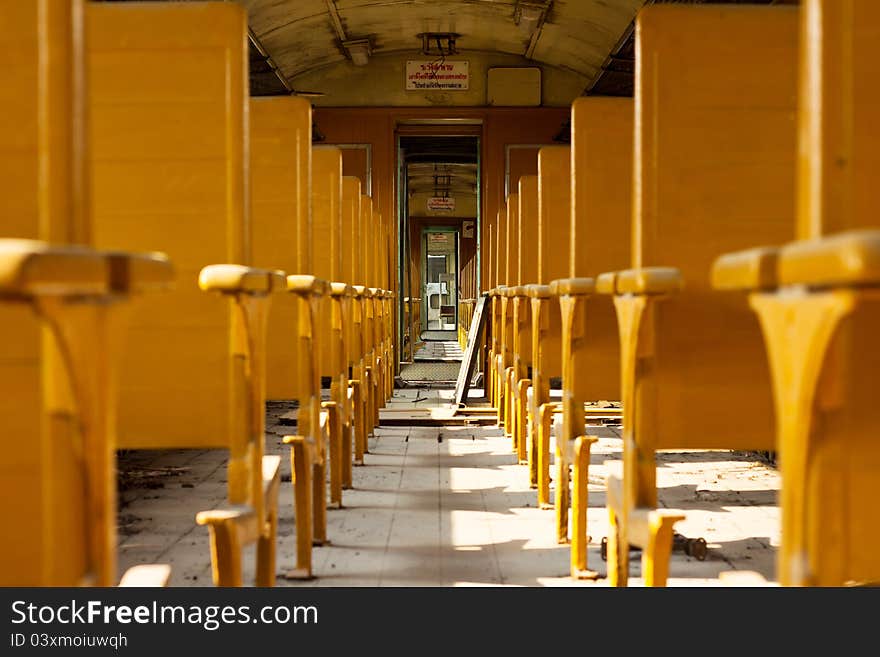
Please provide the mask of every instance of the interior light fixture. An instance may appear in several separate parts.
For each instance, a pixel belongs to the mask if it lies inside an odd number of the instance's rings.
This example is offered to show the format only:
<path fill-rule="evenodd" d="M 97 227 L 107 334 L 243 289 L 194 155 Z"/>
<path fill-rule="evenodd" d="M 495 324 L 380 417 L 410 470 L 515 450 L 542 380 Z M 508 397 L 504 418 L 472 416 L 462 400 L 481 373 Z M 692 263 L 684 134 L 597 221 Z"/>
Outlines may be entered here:
<path fill-rule="evenodd" d="M 427 55 L 434 55 L 443 57 L 457 54 L 456 40 L 460 35 L 456 33 L 442 33 L 429 32 L 415 35 L 422 39 L 422 54 Z"/>
<path fill-rule="evenodd" d="M 341 46 L 345 49 L 354 65 L 359 66 L 365 66 L 368 62 L 372 52 L 370 40 L 366 39 L 360 39 L 343 41 Z"/>
<path fill-rule="evenodd" d="M 514 21 L 519 27 L 521 31 L 528 35 L 534 31 L 545 12 L 549 7 L 543 3 L 533 2 L 521 2 L 518 3 L 514 13 Z"/>

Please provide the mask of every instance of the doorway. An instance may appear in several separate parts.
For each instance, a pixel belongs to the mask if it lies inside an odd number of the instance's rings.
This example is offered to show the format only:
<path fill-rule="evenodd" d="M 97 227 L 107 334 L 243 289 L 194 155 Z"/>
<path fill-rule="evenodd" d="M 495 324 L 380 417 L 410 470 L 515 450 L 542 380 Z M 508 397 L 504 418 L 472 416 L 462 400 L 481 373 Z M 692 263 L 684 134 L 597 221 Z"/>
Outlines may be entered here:
<path fill-rule="evenodd" d="M 435 350 L 432 340 L 460 343 L 461 329 L 458 321 L 467 314 L 459 307 L 477 297 L 480 206 L 480 150 L 482 126 L 478 121 L 466 124 L 438 119 L 436 124 L 397 124 L 400 249 L 399 253 L 401 362 L 410 363 Z"/>
<path fill-rule="evenodd" d="M 399 253 L 401 362 L 400 377 L 406 384 L 455 385 L 462 356 L 460 319 L 468 314 L 459 307 L 475 297 L 478 286 L 478 231 L 480 212 L 480 150 L 482 127 L 480 120 L 464 122 L 437 119 L 435 123 L 397 123 L 398 169 Z"/>
<path fill-rule="evenodd" d="M 422 230 L 422 250 L 425 255 L 422 277 L 423 285 L 421 306 L 423 315 L 421 340 L 455 340 L 458 314 L 458 297 L 459 232 L 456 228 L 429 227 Z"/>

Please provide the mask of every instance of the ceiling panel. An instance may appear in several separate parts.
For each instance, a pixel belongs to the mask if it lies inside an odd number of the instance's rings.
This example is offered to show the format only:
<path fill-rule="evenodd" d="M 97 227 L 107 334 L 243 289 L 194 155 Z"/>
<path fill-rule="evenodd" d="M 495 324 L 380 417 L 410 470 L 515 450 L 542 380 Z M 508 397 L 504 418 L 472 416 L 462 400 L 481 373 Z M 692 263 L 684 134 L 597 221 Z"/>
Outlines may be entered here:
<path fill-rule="evenodd" d="M 407 52 L 420 56 L 421 41 L 418 35 L 425 32 L 453 32 L 458 34 L 456 45 L 459 52 L 482 51 L 507 53 L 521 56 L 531 52 L 536 63 L 570 70 L 593 79 L 645 0 L 564 0 L 521 2 L 517 0 L 243 0 L 248 9 L 253 33 L 286 79 L 347 59 L 341 40 L 369 39 L 374 55 Z M 519 21 L 521 4 L 536 8 L 535 21 Z"/>

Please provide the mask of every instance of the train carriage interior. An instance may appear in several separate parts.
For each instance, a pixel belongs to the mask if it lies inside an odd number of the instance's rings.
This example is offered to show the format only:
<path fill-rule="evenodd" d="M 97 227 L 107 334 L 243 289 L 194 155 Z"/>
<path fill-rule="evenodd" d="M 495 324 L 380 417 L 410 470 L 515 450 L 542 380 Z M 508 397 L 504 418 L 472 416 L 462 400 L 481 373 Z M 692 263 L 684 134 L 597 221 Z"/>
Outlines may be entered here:
<path fill-rule="evenodd" d="M 0 128 L 0 325 L 0 504 L 8 531 L 0 544 L 0 586 L 313 587 L 845 587 L 880 583 L 879 440 L 880 226 L 874 192 L 880 171 L 880 1 L 858 0 L 0 0 L 0 93 L 8 113 Z"/>

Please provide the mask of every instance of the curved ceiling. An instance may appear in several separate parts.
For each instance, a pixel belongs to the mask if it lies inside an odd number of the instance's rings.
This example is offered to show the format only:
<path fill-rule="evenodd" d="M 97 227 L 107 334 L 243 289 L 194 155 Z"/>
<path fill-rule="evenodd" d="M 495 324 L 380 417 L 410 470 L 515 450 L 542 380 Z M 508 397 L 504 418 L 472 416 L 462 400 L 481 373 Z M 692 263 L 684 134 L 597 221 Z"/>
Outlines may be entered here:
<path fill-rule="evenodd" d="M 252 39 L 286 82 L 297 76 L 322 67 L 343 62 L 351 57 L 344 42 L 367 39 L 373 55 L 422 52 L 421 34 L 435 32 L 456 33 L 456 51 L 463 53 L 476 51 L 505 53 L 522 56 L 539 64 L 576 72 L 592 81 L 646 0 L 256 0 L 242 0 L 248 10 Z"/>
<path fill-rule="evenodd" d="M 403 160 L 406 166 L 407 182 L 407 190 L 410 195 L 421 194 L 436 196 L 447 196 L 451 194 L 462 196 L 476 196 L 478 181 L 477 165 L 479 144 L 475 137 L 406 136 L 400 138 L 400 147 L 403 152 Z"/>

